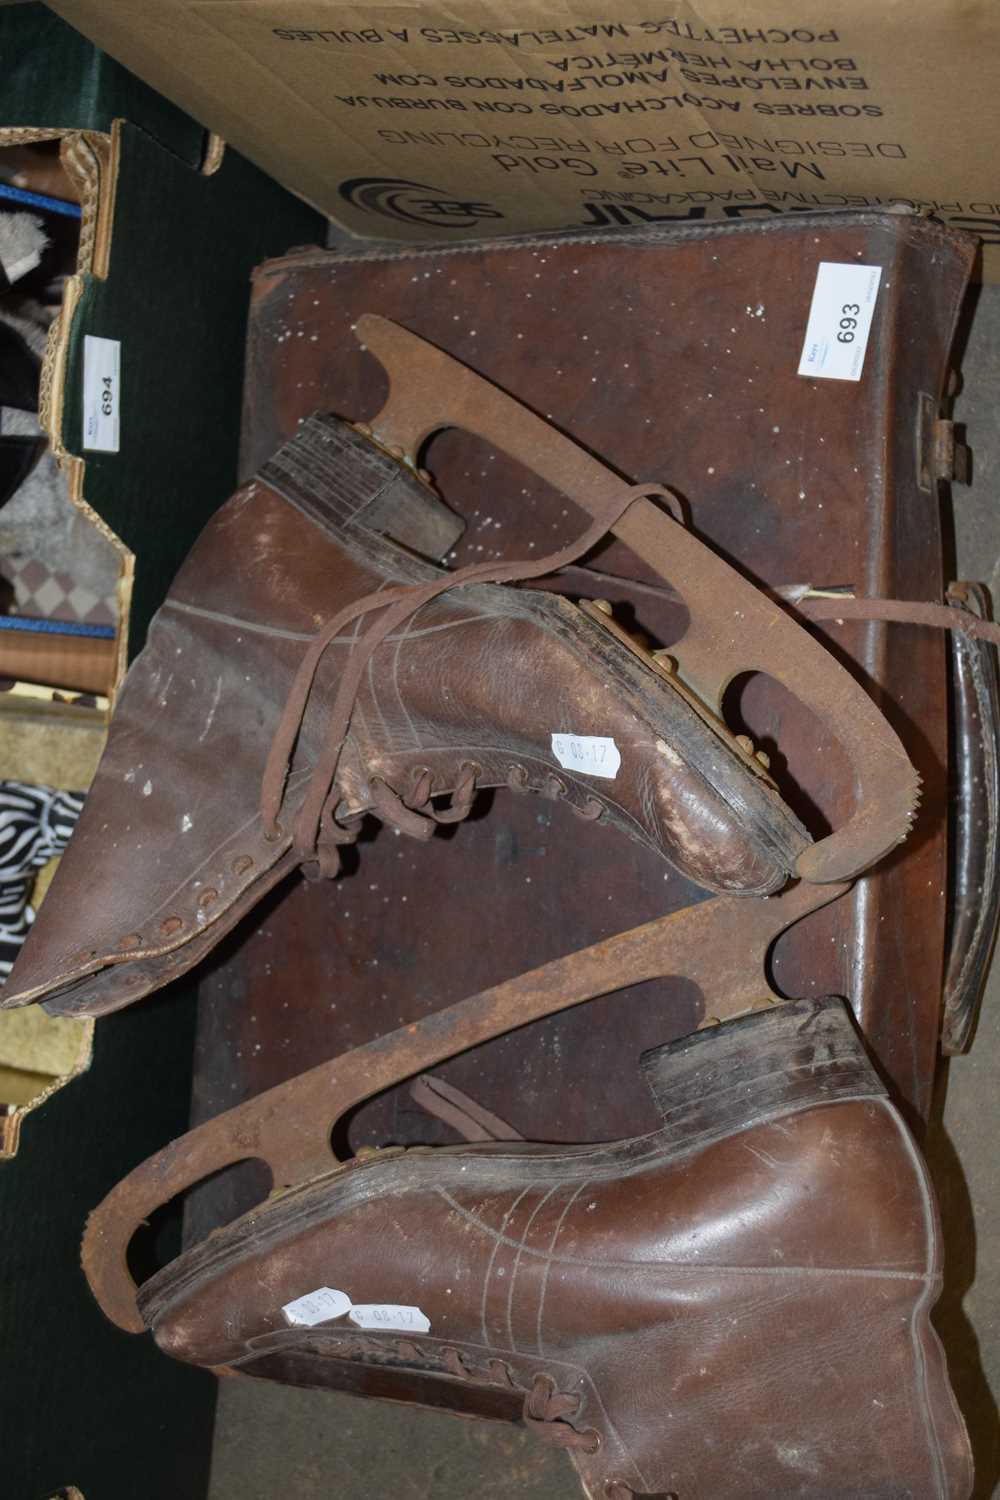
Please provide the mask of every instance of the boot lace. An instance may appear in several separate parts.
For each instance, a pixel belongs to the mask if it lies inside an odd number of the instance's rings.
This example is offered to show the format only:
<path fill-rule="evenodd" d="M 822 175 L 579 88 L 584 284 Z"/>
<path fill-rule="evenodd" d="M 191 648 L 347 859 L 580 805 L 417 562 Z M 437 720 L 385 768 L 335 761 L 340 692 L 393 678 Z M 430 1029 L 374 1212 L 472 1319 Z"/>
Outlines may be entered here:
<path fill-rule="evenodd" d="M 661 499 L 672 511 L 674 503 L 670 494 L 657 485 L 625 486 L 607 502 L 606 508 L 574 542 L 546 557 L 509 563 L 491 562 L 469 566 L 425 584 L 381 588 L 341 609 L 321 628 L 306 651 L 296 673 L 270 749 L 261 785 L 260 808 L 265 837 L 274 841 L 284 836 L 279 819 L 292 757 L 321 660 L 332 642 L 354 623 L 374 613 L 377 619 L 351 647 L 334 699 L 321 750 L 311 774 L 292 832 L 292 844 L 301 864 L 317 863 L 321 876 L 335 876 L 340 866 L 338 846 L 356 839 L 362 815 L 343 816 L 335 779 L 367 664 L 380 644 L 423 606 L 448 590 L 482 582 L 503 583 L 541 577 L 566 565 L 589 551 L 639 498 Z M 431 790 L 429 772 L 422 796 L 405 798 L 383 781 L 372 780 L 373 802 L 379 814 L 416 838 L 428 839 L 436 823 L 457 821 L 468 813 L 475 790 L 475 767 L 466 767 L 450 808 L 442 813 L 430 806 Z"/>
<path fill-rule="evenodd" d="M 675 515 L 673 496 L 657 485 L 625 486 L 608 501 L 604 510 L 574 542 L 546 557 L 509 563 L 491 562 L 472 565 L 425 584 L 398 586 L 377 590 L 339 611 L 320 629 L 302 658 L 276 729 L 261 783 L 260 810 L 265 837 L 274 841 L 284 836 L 279 820 L 293 751 L 302 725 L 319 665 L 328 647 L 347 627 L 373 613 L 378 618 L 351 647 L 334 699 L 323 743 L 292 831 L 292 844 L 301 865 L 317 864 L 320 876 L 336 876 L 341 865 L 337 847 L 356 840 L 363 814 L 344 814 L 336 787 L 337 772 L 366 667 L 380 644 L 423 606 L 448 590 L 480 582 L 498 583 L 528 581 L 565 570 L 591 549 L 640 497 L 658 499 Z M 786 590 L 788 600 L 811 619 L 857 619 L 916 624 L 959 631 L 1000 646 L 1000 626 L 943 604 L 855 596 L 850 589 L 821 589 L 801 584 Z M 372 803 L 379 816 L 415 838 L 428 839 L 438 823 L 456 822 L 468 815 L 475 794 L 477 767 L 466 764 L 448 810 L 433 808 L 430 772 L 425 773 L 407 798 L 378 777 L 370 780 Z M 562 788 L 530 785 L 523 768 L 513 767 L 507 781 L 513 788 L 559 795 Z M 592 798 L 580 811 L 584 817 L 598 817 L 602 806 Z M 654 590 L 676 598 L 675 591 L 667 588 Z"/>
<path fill-rule="evenodd" d="M 576 1449 L 593 1454 L 601 1445 L 600 1433 L 594 1428 L 577 1429 L 567 1420 L 577 1413 L 581 1404 L 579 1395 L 560 1391 L 550 1375 L 539 1373 L 534 1376 L 530 1390 L 526 1393 L 522 1415 L 526 1425 L 537 1435 L 566 1449 Z"/>
<path fill-rule="evenodd" d="M 433 779 L 430 771 L 423 767 L 414 768 L 411 790 L 404 798 L 380 777 L 371 777 L 369 784 L 373 806 L 381 819 L 413 837 L 426 840 L 432 836 L 437 826 L 459 822 L 469 815 L 475 797 L 480 769 L 474 762 L 464 762 L 460 768 L 459 777 L 448 808 L 436 808 L 433 803 Z"/>
<path fill-rule="evenodd" d="M 560 1391 L 550 1375 L 540 1372 L 533 1377 L 531 1387 L 524 1393 L 523 1420 L 530 1430 L 561 1447 L 593 1453 L 601 1446 L 600 1433 L 594 1428 L 577 1429 L 567 1419 L 578 1412 L 581 1402 L 580 1395 Z M 516 1388 L 509 1368 L 503 1360 L 490 1359 L 483 1370 L 470 1365 L 456 1349 L 445 1349 L 442 1355 L 450 1373 L 462 1379 Z"/>
<path fill-rule="evenodd" d="M 601 1445 L 601 1434 L 594 1428 L 576 1428 L 567 1420 L 578 1413 L 581 1402 L 579 1394 L 560 1391 L 550 1375 L 540 1372 L 533 1377 L 531 1388 L 524 1393 L 523 1421 L 535 1434 L 566 1449 L 574 1449 L 589 1454 L 596 1453 Z M 472 1365 L 455 1348 L 445 1348 L 441 1353 L 448 1373 L 460 1379 L 517 1389 L 510 1368 L 503 1360 L 491 1357 L 483 1368 Z M 603 1486 L 604 1500 L 681 1500 L 676 1492 L 637 1490 L 621 1478 L 609 1478 Z"/>
<path fill-rule="evenodd" d="M 604 1494 L 607 1500 L 680 1500 L 675 1491 L 663 1492 L 637 1491 L 625 1482 L 618 1480 L 611 1480 L 605 1485 Z"/>

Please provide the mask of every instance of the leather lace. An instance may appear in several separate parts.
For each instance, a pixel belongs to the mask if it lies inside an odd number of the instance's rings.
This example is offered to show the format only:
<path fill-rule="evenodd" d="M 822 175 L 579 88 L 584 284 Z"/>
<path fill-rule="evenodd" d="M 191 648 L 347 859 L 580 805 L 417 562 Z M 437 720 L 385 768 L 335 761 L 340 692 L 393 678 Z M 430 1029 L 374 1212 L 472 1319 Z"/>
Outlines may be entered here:
<path fill-rule="evenodd" d="M 912 601 L 878 597 L 855 596 L 851 594 L 824 593 L 818 591 L 804 596 L 796 607 L 813 619 L 856 619 L 908 624 L 957 631 L 1000 647 L 1000 625 L 984 619 L 966 610 L 926 601 Z"/>
<path fill-rule="evenodd" d="M 564 1448 L 593 1453 L 601 1446 L 600 1432 L 592 1428 L 579 1429 L 571 1425 L 569 1419 L 580 1411 L 581 1397 L 577 1394 L 560 1391 L 552 1377 L 540 1371 L 533 1378 L 531 1386 L 524 1394 L 522 1417 L 526 1425 L 537 1435 Z M 485 1369 L 478 1369 L 467 1362 L 456 1349 L 444 1349 L 443 1356 L 448 1372 L 461 1379 L 516 1388 L 509 1368 L 505 1362 L 496 1358 L 490 1359 Z"/>
<path fill-rule="evenodd" d="M 562 571 L 581 571 L 571 565 L 599 542 L 638 498 L 659 498 L 674 513 L 673 497 L 658 485 L 625 486 L 574 542 L 542 558 L 504 563 L 495 561 L 468 566 L 429 583 L 378 589 L 338 611 L 319 631 L 301 660 L 280 718 L 262 778 L 260 810 L 266 839 L 274 840 L 284 836 L 279 819 L 292 757 L 320 663 L 328 647 L 352 624 L 374 613 L 378 618 L 352 646 L 336 692 L 324 740 L 293 829 L 292 844 L 301 864 L 317 862 L 320 875 L 335 876 L 340 864 L 337 846 L 356 840 L 363 813 L 338 820 L 337 772 L 365 670 L 379 644 L 421 608 L 445 592 L 474 583 L 524 582 Z M 969 612 L 936 603 L 855 596 L 848 590 L 822 590 L 803 585 L 780 591 L 809 619 L 865 619 L 957 630 L 1000 647 L 1000 627 Z M 438 824 L 458 821 L 468 815 L 475 794 L 477 766 L 465 763 L 449 809 L 434 808 L 430 772 L 422 772 L 406 798 L 380 778 L 370 779 L 371 802 L 378 815 L 412 837 L 428 839 Z M 509 780 L 514 789 L 528 789 L 526 773 L 513 767 Z M 677 598 L 674 589 L 645 585 L 645 590 Z M 594 816 L 600 805 L 583 808 L 584 816 Z"/>
<path fill-rule="evenodd" d="M 607 1500 L 680 1500 L 675 1492 L 660 1492 L 638 1491 L 623 1481 L 611 1480 L 605 1485 L 604 1494 Z"/>
<path fill-rule="evenodd" d="M 507 563 L 494 561 L 469 566 L 428 583 L 379 589 L 342 608 L 320 629 L 302 658 L 278 724 L 262 779 L 260 809 L 266 839 L 275 840 L 284 836 L 279 820 L 290 764 L 321 660 L 332 642 L 354 623 L 374 613 L 377 619 L 353 644 L 338 685 L 322 745 L 292 831 L 293 848 L 302 864 L 318 861 L 320 875 L 334 876 L 340 867 L 337 846 L 356 838 L 361 814 L 344 821 L 337 819 L 337 771 L 366 667 L 380 644 L 423 606 L 447 591 L 475 583 L 504 583 L 536 578 L 560 569 L 589 551 L 639 498 L 658 498 L 672 509 L 673 499 L 661 486 L 646 484 L 624 487 L 576 540 L 549 556 Z M 456 821 L 468 812 L 474 790 L 474 767 L 453 801 L 452 808 L 441 812 L 429 808 L 430 790 L 429 775 L 423 804 L 402 796 L 383 781 L 372 779 L 372 799 L 377 811 L 402 830 L 422 839 L 431 836 L 435 822 Z"/>
<path fill-rule="evenodd" d="M 522 1416 L 526 1425 L 537 1435 L 566 1449 L 577 1449 L 589 1453 L 595 1453 L 601 1444 L 600 1434 L 593 1428 L 577 1429 L 567 1420 L 577 1413 L 581 1404 L 579 1395 L 560 1391 L 550 1375 L 539 1373 L 534 1376 L 530 1390 L 526 1393 Z"/>
<path fill-rule="evenodd" d="M 429 1114 L 445 1123 L 470 1142 L 522 1141 L 524 1137 L 514 1127 L 455 1086 L 436 1076 L 424 1074 L 417 1077 L 411 1085 L 410 1094 L 414 1102 Z"/>
<path fill-rule="evenodd" d="M 851 587 L 829 587 L 807 584 L 786 584 L 763 589 L 809 618 L 819 620 L 871 620 L 884 623 L 907 624 L 960 632 L 1000 647 L 1000 624 L 984 619 L 968 610 L 930 601 L 904 600 L 885 597 L 856 595 Z M 684 595 L 667 584 L 650 584 L 588 567 L 567 564 L 558 571 L 563 575 L 577 577 L 590 583 L 626 589 L 631 593 L 645 594 L 684 604 Z"/>
<path fill-rule="evenodd" d="M 517 1384 L 506 1360 L 494 1357 L 481 1366 L 471 1363 L 458 1349 L 447 1346 L 440 1350 L 440 1357 L 448 1374 L 460 1380 L 523 1392 L 522 1421 L 537 1435 L 565 1449 L 594 1455 L 603 1443 L 598 1429 L 573 1427 L 569 1419 L 578 1414 L 582 1399 L 578 1393 L 560 1391 L 553 1378 L 548 1373 L 538 1372 L 527 1390 Z M 681 1500 L 676 1492 L 638 1490 L 620 1477 L 606 1479 L 601 1494 L 608 1500 Z M 410 1341 L 398 1340 L 395 1347 L 399 1358 L 408 1361 L 420 1360 L 418 1347 Z M 361 1346 L 360 1354 L 368 1353 L 367 1346 Z"/>

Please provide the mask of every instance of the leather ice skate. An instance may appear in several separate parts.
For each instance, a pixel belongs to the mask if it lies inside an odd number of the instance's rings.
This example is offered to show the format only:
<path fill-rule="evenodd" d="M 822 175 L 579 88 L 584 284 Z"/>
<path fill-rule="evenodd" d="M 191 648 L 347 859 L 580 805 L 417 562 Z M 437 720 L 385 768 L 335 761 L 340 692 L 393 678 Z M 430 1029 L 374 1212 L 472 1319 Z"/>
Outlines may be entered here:
<path fill-rule="evenodd" d="M 643 1069 L 664 1123 L 651 1135 L 601 1146 L 545 1146 L 514 1142 L 377 1152 L 276 1195 L 161 1271 L 140 1290 L 141 1311 L 162 1350 L 209 1368 L 525 1423 L 539 1438 L 567 1448 L 590 1500 L 776 1500 L 966 1500 L 972 1483 L 970 1451 L 929 1315 L 941 1287 L 941 1235 L 927 1171 L 899 1114 L 888 1099 L 841 1001 L 796 1002 L 703 1031 L 645 1055 Z"/>
<path fill-rule="evenodd" d="M 44 999 L 51 1011 L 97 1015 L 138 999 L 194 965 L 278 881 L 302 864 L 333 874 L 339 846 L 354 839 L 367 812 L 418 838 L 468 814 L 476 788 L 505 786 L 560 798 L 583 817 L 598 818 L 646 843 L 707 889 L 764 895 L 782 886 L 811 842 L 758 763 L 691 691 L 604 619 L 551 595 L 477 581 L 539 575 L 599 540 L 609 524 L 646 493 L 616 481 L 614 495 L 575 547 L 533 564 L 491 564 L 450 575 L 380 533 L 393 530 L 427 551 L 427 507 L 441 521 L 415 473 L 344 422 L 315 417 L 212 520 L 178 576 L 120 695 L 106 750 L 76 833 L 4 995 L 5 1005 Z M 439 552 L 455 537 L 446 525 L 436 533 Z"/>
<path fill-rule="evenodd" d="M 589 1000 L 651 979 L 681 977 L 690 996 L 699 996 L 696 1025 L 711 1026 L 782 1001 L 767 978 L 767 957 L 779 936 L 808 915 L 839 899 L 850 887 L 797 882 L 766 901 L 724 895 L 670 913 L 504 981 L 402 1026 L 272 1087 L 196 1127 L 133 1169 L 88 1217 L 81 1262 L 95 1296 L 108 1318 L 127 1331 L 143 1331 L 127 1250 L 138 1228 L 182 1192 L 229 1166 L 252 1159 L 264 1164 L 276 1192 L 295 1188 L 329 1172 L 338 1161 L 334 1142 L 340 1139 L 339 1125 L 364 1101 L 485 1042 Z"/>

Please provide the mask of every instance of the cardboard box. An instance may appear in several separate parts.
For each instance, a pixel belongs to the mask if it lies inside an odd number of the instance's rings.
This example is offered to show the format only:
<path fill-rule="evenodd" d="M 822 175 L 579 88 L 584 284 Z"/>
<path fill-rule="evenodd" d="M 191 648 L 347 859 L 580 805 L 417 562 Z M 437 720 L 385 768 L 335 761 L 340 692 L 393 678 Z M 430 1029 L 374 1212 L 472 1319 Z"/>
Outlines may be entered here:
<path fill-rule="evenodd" d="M 905 203 L 984 237 L 987 273 L 1000 279 L 1000 189 L 994 160 L 1000 135 L 1000 9 L 959 0 L 867 1 L 706 0 L 653 8 L 634 0 L 597 10 L 580 0 L 565 0 L 554 9 L 535 0 L 503 5 L 461 0 L 359 5 L 324 0 L 53 0 L 60 14 L 295 191 L 357 234 L 416 240 L 477 237 L 512 232 Z"/>

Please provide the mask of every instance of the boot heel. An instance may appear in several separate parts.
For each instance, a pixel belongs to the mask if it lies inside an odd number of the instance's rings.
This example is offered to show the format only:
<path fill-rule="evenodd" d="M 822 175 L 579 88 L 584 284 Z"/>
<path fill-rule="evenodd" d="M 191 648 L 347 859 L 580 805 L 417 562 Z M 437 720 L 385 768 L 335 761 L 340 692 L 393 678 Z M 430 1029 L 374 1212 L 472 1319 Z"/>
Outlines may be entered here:
<path fill-rule="evenodd" d="M 359 431 L 332 415 L 316 414 L 302 423 L 297 433 L 263 465 L 257 477 L 333 535 L 346 538 L 360 530 L 389 537 L 422 556 L 440 562 L 463 533 L 466 524 L 408 468 Z"/>
<path fill-rule="evenodd" d="M 642 1054 L 640 1069 L 667 1130 L 676 1131 L 678 1146 L 706 1140 L 751 1126 L 775 1115 L 849 1098 L 886 1096 L 886 1091 L 868 1058 L 844 1001 L 832 997 L 786 1003 L 701 1031 Z"/>

